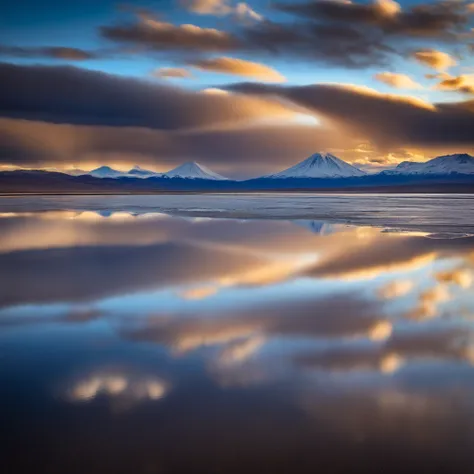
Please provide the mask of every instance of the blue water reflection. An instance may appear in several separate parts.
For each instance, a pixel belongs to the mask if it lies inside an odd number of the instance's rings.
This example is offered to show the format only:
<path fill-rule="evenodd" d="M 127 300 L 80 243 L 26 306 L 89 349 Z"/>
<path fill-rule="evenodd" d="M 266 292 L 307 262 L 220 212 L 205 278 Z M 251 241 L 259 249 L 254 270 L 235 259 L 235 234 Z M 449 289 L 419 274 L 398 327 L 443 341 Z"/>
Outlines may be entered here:
<path fill-rule="evenodd" d="M 307 219 L 287 220 L 230 219 L 181 217 L 164 213 L 80 210 L 35 211 L 21 209 L 0 214 L 0 400 L 5 472 L 189 472 L 398 472 L 471 472 L 474 468 L 472 449 L 474 422 L 474 237 L 424 232 L 396 232 L 385 227 L 355 226 Z"/>

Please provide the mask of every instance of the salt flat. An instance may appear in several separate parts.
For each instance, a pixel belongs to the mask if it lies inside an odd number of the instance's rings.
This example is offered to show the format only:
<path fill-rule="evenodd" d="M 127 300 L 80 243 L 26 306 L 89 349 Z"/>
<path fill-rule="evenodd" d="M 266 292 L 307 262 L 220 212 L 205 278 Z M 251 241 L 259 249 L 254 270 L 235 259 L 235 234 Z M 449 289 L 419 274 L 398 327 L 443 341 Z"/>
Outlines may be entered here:
<path fill-rule="evenodd" d="M 123 212 L 138 214 L 157 212 L 175 215 L 197 217 L 215 217 L 241 219 L 306 219 L 366 226 L 386 227 L 390 229 L 416 231 L 447 234 L 474 234 L 474 194 L 427 194 L 423 195 L 417 194 L 286 194 L 204 194 L 132 196 L 24 196 L 0 198 L 0 213 L 60 210 Z"/>

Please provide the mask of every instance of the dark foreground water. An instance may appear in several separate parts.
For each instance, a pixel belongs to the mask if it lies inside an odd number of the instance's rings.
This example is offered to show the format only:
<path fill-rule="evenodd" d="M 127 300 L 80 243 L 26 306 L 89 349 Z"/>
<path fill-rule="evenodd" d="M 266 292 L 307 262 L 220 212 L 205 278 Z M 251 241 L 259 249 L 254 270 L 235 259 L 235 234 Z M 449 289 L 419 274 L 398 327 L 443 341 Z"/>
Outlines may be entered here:
<path fill-rule="evenodd" d="M 0 472 L 9 473 L 286 473 L 474 473 L 474 249 L 472 197 L 385 197 L 385 206 L 365 198 L 278 197 L 236 198 L 236 203 L 197 196 L 162 198 L 0 198 Z M 327 220 L 316 219 L 324 211 Z"/>

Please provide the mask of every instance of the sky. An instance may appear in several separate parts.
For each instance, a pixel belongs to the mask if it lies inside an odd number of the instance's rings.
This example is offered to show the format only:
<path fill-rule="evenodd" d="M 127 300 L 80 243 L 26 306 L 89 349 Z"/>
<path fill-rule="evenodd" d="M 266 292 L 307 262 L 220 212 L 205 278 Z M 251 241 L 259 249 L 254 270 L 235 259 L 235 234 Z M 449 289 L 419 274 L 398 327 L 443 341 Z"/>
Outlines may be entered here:
<path fill-rule="evenodd" d="M 403 161 L 425 161 L 439 155 L 460 152 L 474 153 L 474 3 L 462 0 L 428 1 L 262 0 L 147 0 L 122 4 L 111 0 L 72 0 L 60 3 L 53 0 L 21 0 L 3 2 L 0 10 L 0 169 L 24 168 L 89 169 L 105 164 L 124 170 L 136 165 L 163 172 L 187 161 L 197 161 L 220 173 L 233 177 L 250 177 L 290 167 L 315 152 L 329 152 L 370 172 L 394 166 Z"/>

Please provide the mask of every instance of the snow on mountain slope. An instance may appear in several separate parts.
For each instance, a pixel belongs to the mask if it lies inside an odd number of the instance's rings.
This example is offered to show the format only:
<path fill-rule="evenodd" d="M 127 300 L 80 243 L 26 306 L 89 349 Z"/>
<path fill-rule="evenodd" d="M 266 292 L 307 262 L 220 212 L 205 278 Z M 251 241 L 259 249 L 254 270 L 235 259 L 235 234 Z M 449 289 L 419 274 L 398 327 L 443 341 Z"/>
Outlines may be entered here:
<path fill-rule="evenodd" d="M 98 178 L 114 178 L 123 177 L 127 175 L 127 173 L 125 172 L 119 171 L 112 168 L 108 166 L 102 166 L 98 168 L 97 168 L 86 173 L 88 175 Z"/>
<path fill-rule="evenodd" d="M 365 172 L 328 153 L 316 153 L 298 164 L 276 174 L 264 176 L 266 178 L 282 179 L 283 178 L 331 178 L 354 177 L 365 176 Z"/>
<path fill-rule="evenodd" d="M 461 174 L 474 174 L 474 157 L 468 154 L 451 154 L 437 157 L 427 162 L 401 162 L 396 168 L 382 172 L 381 174 L 392 175 L 438 175 Z"/>
<path fill-rule="evenodd" d="M 196 162 L 188 162 L 179 166 L 168 172 L 163 174 L 164 177 L 173 178 L 195 179 L 218 180 L 226 180 L 228 179 L 214 172 L 208 168 Z"/>
<path fill-rule="evenodd" d="M 118 178 L 122 177 L 139 178 L 159 177 L 172 178 L 194 179 L 217 180 L 226 180 L 228 179 L 216 173 L 204 166 L 195 162 L 189 162 L 181 165 L 166 173 L 158 173 L 150 170 L 144 169 L 137 165 L 126 172 L 119 171 L 107 166 L 103 166 L 88 172 L 83 173 L 98 178 Z"/>
<path fill-rule="evenodd" d="M 162 173 L 158 173 L 153 171 L 142 168 L 140 166 L 136 165 L 128 171 L 127 175 L 131 177 L 145 178 L 152 177 L 158 177 L 163 175 Z"/>

